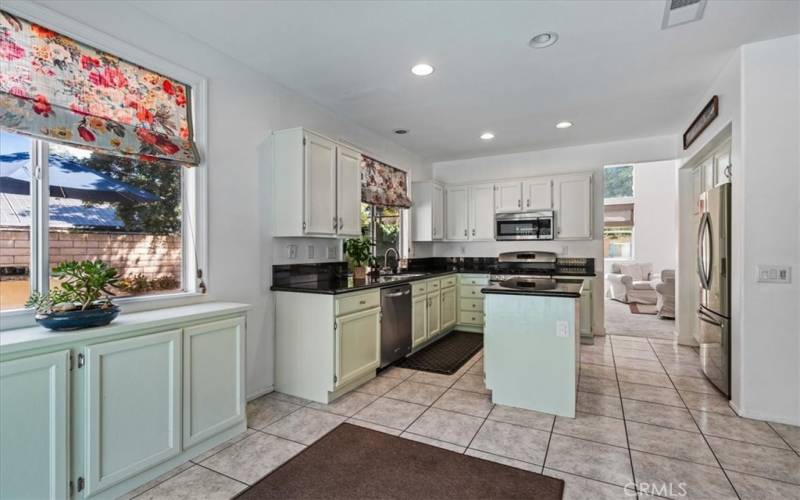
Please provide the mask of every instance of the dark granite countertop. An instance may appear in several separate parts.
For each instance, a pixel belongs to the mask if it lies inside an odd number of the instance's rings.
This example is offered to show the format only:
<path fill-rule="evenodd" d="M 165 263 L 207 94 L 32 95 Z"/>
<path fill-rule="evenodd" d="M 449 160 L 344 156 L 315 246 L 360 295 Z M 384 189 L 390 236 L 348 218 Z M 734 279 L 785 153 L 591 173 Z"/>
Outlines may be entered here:
<path fill-rule="evenodd" d="M 276 291 L 327 294 L 340 294 L 375 288 L 380 288 L 454 274 L 458 271 L 435 271 L 422 273 L 418 272 L 409 272 L 377 277 L 369 276 L 364 280 L 356 280 L 351 276 L 344 278 L 332 278 L 328 280 L 308 281 L 291 283 L 279 285 L 274 285 L 269 289 Z"/>
<path fill-rule="evenodd" d="M 569 298 L 579 298 L 581 294 L 583 286 L 583 280 L 571 279 L 555 279 L 556 284 L 555 288 L 547 289 L 537 289 L 533 288 L 527 289 L 508 288 L 499 284 L 495 284 L 488 287 L 482 288 L 481 292 L 485 294 L 529 295 L 534 296 L 564 297 Z"/>

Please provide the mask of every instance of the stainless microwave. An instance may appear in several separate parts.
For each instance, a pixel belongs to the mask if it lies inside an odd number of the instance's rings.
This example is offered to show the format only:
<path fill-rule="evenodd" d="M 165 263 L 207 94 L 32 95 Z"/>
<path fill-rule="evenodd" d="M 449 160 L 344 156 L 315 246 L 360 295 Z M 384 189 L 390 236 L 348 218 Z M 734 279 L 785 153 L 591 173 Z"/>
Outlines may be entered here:
<path fill-rule="evenodd" d="M 540 211 L 538 212 L 510 213 L 496 214 L 495 231 L 495 240 L 553 240 L 554 216 L 553 211 Z"/>

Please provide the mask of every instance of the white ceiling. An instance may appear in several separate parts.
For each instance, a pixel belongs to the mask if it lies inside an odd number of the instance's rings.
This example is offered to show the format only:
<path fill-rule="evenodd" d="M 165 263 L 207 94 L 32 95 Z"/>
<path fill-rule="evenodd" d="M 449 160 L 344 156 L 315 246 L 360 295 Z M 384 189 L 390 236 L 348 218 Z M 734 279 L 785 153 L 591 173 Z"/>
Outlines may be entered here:
<path fill-rule="evenodd" d="M 499 2 L 495 1 L 440 2 L 362 1 L 233 1 L 190 0 L 176 1 L 135 1 L 136 5 L 155 17 L 215 47 L 328 108 L 434 161 L 674 133 L 681 131 L 696 112 L 698 101 L 738 45 L 800 32 L 800 1 L 709 0 L 702 21 L 661 31 L 665 0 Z M 557 31 L 561 38 L 551 49 L 533 50 L 526 45 L 531 36 L 542 31 Z M 422 60 L 436 66 L 435 74 L 424 78 L 412 76 L 409 68 Z M 554 124 L 564 119 L 576 123 L 571 129 L 557 130 Z M 492 142 L 481 141 L 478 136 L 487 129 L 497 134 Z M 397 128 L 409 128 L 412 133 L 400 137 L 391 132 Z"/>

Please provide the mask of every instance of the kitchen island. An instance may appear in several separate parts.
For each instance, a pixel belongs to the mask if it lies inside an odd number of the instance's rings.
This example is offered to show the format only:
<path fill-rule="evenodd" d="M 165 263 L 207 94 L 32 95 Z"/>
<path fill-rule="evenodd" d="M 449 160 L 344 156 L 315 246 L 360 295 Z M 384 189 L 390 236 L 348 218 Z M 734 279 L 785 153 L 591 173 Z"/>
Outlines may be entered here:
<path fill-rule="evenodd" d="M 562 279 L 517 279 L 481 289 L 485 296 L 484 363 L 486 387 L 491 390 L 493 403 L 575 418 L 579 361 L 580 340 L 579 302 L 583 284 L 582 280 Z"/>

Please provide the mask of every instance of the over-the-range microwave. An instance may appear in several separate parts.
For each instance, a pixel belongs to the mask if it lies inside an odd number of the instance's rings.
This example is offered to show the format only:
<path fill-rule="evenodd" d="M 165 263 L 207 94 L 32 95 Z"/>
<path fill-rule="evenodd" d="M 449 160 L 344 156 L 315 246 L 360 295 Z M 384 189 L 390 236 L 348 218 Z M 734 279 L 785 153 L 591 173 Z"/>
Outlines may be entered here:
<path fill-rule="evenodd" d="M 554 211 L 541 211 L 537 212 L 511 213 L 496 214 L 495 240 L 553 240 L 554 216 Z"/>

